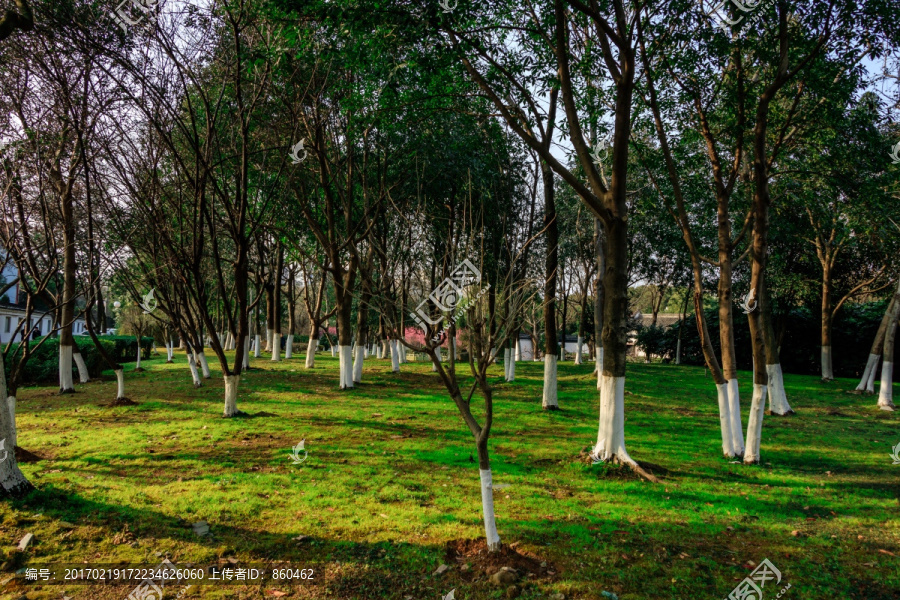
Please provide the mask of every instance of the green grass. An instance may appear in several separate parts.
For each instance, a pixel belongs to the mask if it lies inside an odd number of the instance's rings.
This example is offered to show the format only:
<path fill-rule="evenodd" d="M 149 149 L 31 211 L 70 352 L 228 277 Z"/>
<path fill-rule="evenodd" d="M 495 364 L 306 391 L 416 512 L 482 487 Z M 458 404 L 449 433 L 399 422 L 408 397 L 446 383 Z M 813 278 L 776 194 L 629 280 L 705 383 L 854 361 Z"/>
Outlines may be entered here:
<path fill-rule="evenodd" d="M 286 598 L 437 598 L 456 587 L 456 599 L 501 598 L 506 591 L 489 584 L 478 570 L 462 574 L 455 562 L 443 576 L 432 573 L 447 560 L 446 542 L 484 537 L 473 440 L 429 364 L 411 363 L 393 376 L 389 361 L 367 361 L 363 385 L 346 393 L 337 390 L 337 359 L 319 357 L 314 371 L 304 370 L 302 357 L 277 363 L 257 358 L 241 380 L 238 406 L 252 418 L 221 419 L 223 383 L 215 364 L 212 379 L 195 391 L 182 353 L 171 366 L 160 360 L 143 361 L 146 373 L 126 372 L 127 395 L 140 405 L 111 408 L 100 405 L 114 398 L 115 379 L 78 386 L 79 394 L 58 396 L 54 387 L 22 388 L 19 395 L 19 444 L 46 460 L 21 467 L 38 489 L 28 499 L 2 505 L 1 544 L 7 549 L 28 531 L 37 538 L 24 563 L 158 563 L 160 552 L 178 564 L 203 563 L 227 556 L 246 562 L 281 560 L 315 569 L 316 586 L 193 587 L 185 597 L 274 598 L 273 591 L 287 592 Z M 723 599 L 764 557 L 772 561 L 792 586 L 781 598 L 800 600 L 843 598 L 884 600 L 900 598 L 899 465 L 891 465 L 890 447 L 900 442 L 897 414 L 876 410 L 874 397 L 849 394 L 856 382 L 842 379 L 826 385 L 811 376 L 784 376 L 795 417 L 765 417 L 760 466 L 733 465 L 721 457 L 715 388 L 702 369 L 655 364 L 629 364 L 626 404 L 626 439 L 631 456 L 663 474 L 659 484 L 647 483 L 620 469 L 582 464 L 578 452 L 595 441 L 598 401 L 591 365 L 560 364 L 559 413 L 540 410 L 542 363 L 519 363 L 514 384 L 501 383 L 502 367 L 495 367 L 495 420 L 490 447 L 495 484 L 511 484 L 494 495 L 501 541 L 550 564 L 556 575 L 535 578 L 523 586 L 521 597 L 600 598 L 604 589 L 623 599 Z M 128 587 L 67 587 L 8 584 L 4 597 L 53 598 L 125 598 Z M 293 466 L 288 453 L 304 437 L 309 459 Z M 195 537 L 188 523 L 203 520 L 210 523 L 213 539 Z M 750 393 L 749 374 L 741 373 L 745 425 Z M 765 599 L 774 598 L 779 590 L 766 588 Z"/>

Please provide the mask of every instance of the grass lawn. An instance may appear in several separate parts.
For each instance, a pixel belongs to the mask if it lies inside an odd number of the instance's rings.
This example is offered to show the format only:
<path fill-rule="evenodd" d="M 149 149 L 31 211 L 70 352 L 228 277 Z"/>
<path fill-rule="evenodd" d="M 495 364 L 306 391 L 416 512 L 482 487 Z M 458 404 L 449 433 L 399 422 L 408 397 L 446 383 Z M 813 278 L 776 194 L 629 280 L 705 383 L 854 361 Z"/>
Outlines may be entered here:
<path fill-rule="evenodd" d="M 158 564 L 164 555 L 180 566 L 231 558 L 243 564 L 282 560 L 314 570 L 314 585 L 194 586 L 181 598 L 357 598 L 438 599 L 453 589 L 461 600 L 506 597 L 509 591 L 488 581 L 483 557 L 464 553 L 484 534 L 474 442 L 429 364 L 409 363 L 400 375 L 390 374 L 390 360 L 367 360 L 363 384 L 347 393 L 338 390 L 337 358 L 319 356 L 315 370 L 304 370 L 302 356 L 278 363 L 256 358 L 240 383 L 238 406 L 251 417 L 222 419 L 223 381 L 213 361 L 213 378 L 194 390 L 183 352 L 170 365 L 159 359 L 144 361 L 145 373 L 126 372 L 126 392 L 138 406 L 106 407 L 115 394 L 115 378 L 76 386 L 79 393 L 59 397 L 54 386 L 21 389 L 18 398 L 19 445 L 45 459 L 21 467 L 38 489 L 26 500 L 0 504 L 0 545 L 9 551 L 27 531 L 36 535 L 33 547 L 5 565 L 8 571 L 50 562 Z M 494 493 L 499 532 L 503 543 L 547 566 L 520 581 L 520 598 L 600 599 L 607 590 L 622 599 L 722 599 L 766 557 L 783 573 L 780 585 L 767 584 L 763 598 L 770 600 L 789 582 L 785 600 L 834 599 L 897 600 L 900 596 L 900 465 L 892 465 L 890 448 L 900 442 L 900 414 L 877 411 L 874 397 L 851 394 L 857 382 L 843 379 L 825 385 L 815 377 L 784 375 L 790 401 L 797 416 L 764 418 L 761 465 L 749 467 L 722 459 L 715 388 L 702 368 L 630 363 L 626 391 L 626 437 L 630 454 L 660 477 L 660 484 L 650 484 L 621 469 L 582 463 L 578 453 L 595 441 L 599 403 L 591 366 L 559 363 L 559 413 L 541 411 L 542 363 L 518 363 L 515 383 L 501 383 L 502 367 L 496 367 L 495 421 L 490 446 L 494 483 L 510 485 Z M 51 586 L 13 581 L 0 588 L 0 598 L 124 598 L 134 586 Z M 308 460 L 295 466 L 288 454 L 305 437 Z M 743 421 L 746 428 L 751 376 L 742 372 Z M 212 537 L 195 536 L 190 523 L 208 521 Z M 166 598 L 175 598 L 179 590 L 166 588 Z"/>

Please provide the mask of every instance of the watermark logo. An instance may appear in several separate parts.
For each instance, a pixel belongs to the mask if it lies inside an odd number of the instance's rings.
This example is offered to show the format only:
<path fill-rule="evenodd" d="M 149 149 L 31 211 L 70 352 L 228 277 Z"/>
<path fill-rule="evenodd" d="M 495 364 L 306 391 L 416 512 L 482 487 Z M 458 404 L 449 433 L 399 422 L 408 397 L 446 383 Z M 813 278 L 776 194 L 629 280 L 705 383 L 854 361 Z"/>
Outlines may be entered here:
<path fill-rule="evenodd" d="M 890 455 L 893 460 L 892 464 L 896 465 L 900 464 L 900 443 L 892 448 L 893 453 Z M 0 449 L 2 449 L 2 442 L 0 442 Z"/>
<path fill-rule="evenodd" d="M 294 165 L 300 164 L 304 160 L 305 160 L 308 154 L 304 147 L 305 138 L 300 140 L 297 144 L 292 147 L 292 151 L 289 155 Z M 300 156 L 299 152 L 302 152 L 302 156 Z"/>
<path fill-rule="evenodd" d="M 755 299 L 755 288 L 751 288 L 748 294 L 743 298 L 743 302 L 741 305 L 742 310 L 745 314 L 749 314 L 753 312 L 757 307 L 758 303 Z"/>
<path fill-rule="evenodd" d="M 308 454 L 305 448 L 305 438 L 292 448 L 292 453 L 289 455 L 292 460 L 292 464 L 299 464 L 305 461 L 308 456 Z M 303 453 L 302 459 L 299 454 L 300 452 L 304 452 Z"/>
<path fill-rule="evenodd" d="M 158 303 L 154 295 L 155 291 L 155 288 L 152 288 L 148 293 L 143 296 L 143 301 L 139 305 L 143 310 L 145 314 L 149 314 L 156 310 Z"/>
<path fill-rule="evenodd" d="M 741 23 L 747 16 L 748 18 L 741 29 L 738 34 L 742 35 L 755 23 L 759 21 L 764 13 L 764 11 L 759 11 L 753 18 L 749 18 L 749 13 L 754 12 L 763 4 L 763 0 L 721 0 L 707 15 L 721 30 L 727 34 L 731 34 L 731 28 Z M 736 19 L 730 19 L 727 7 L 728 3 L 732 5 L 740 11 L 747 15 L 736 14 Z M 773 0 L 768 0 L 765 4 L 771 4 Z"/>
<path fill-rule="evenodd" d="M 162 600 L 163 596 L 163 588 L 168 578 L 171 579 L 170 574 L 175 571 L 175 565 L 166 558 L 155 569 L 151 569 L 150 573 L 153 577 L 145 579 L 127 596 L 126 600 Z"/>
<path fill-rule="evenodd" d="M 597 141 L 590 153 L 594 163 L 598 166 L 601 166 L 602 161 L 601 152 L 604 156 L 611 146 L 612 140 L 612 133 L 609 133 L 603 138 Z"/>
<path fill-rule="evenodd" d="M 0 463 L 4 462 L 8 456 L 8 451 L 5 450 L 5 446 L 6 438 L 2 439 L 4 440 L 0 440 L 0 453 L 2 453 L 2 457 L 0 457 Z"/>
<path fill-rule="evenodd" d="M 892 164 L 900 164 L 900 141 L 894 147 L 893 145 L 892 151 L 889 155 L 892 160 Z M 0 147 L 0 150 L 2 150 L 2 147 Z"/>
<path fill-rule="evenodd" d="M 490 289 L 490 285 L 484 288 L 468 303 L 459 304 L 466 286 L 475 283 L 480 283 L 482 278 L 481 273 L 468 259 L 464 259 L 445 280 L 438 285 L 426 299 L 422 301 L 411 316 L 428 336 L 428 325 L 438 325 L 444 318 L 432 319 L 427 310 L 429 299 L 440 311 L 453 313 L 449 320 L 454 323 L 458 316 L 467 306 L 480 298 L 484 293 Z M 441 330 L 431 340 L 440 342 Z"/>
<path fill-rule="evenodd" d="M 129 26 L 133 26 L 139 24 L 144 18 L 144 16 L 159 5 L 159 0 L 123 0 L 116 8 L 111 17 L 119 24 L 123 31 L 127 32 Z M 136 9 L 145 14 L 143 15 L 134 13 Z M 132 5 L 128 9 L 127 5 Z"/>
<path fill-rule="evenodd" d="M 762 590 L 767 582 L 774 581 L 775 586 L 781 582 L 782 574 L 768 559 L 764 559 L 761 564 L 730 593 L 726 600 L 763 600 L 763 595 Z M 774 598 L 779 598 L 792 586 L 788 583 Z"/>
<path fill-rule="evenodd" d="M 591 460 L 592 466 L 605 462 L 605 459 L 601 457 L 599 453 L 602 451 L 605 446 L 605 439 L 597 443 L 593 450 L 588 455 Z"/>
<path fill-rule="evenodd" d="M 443 10 L 443 13 L 451 13 L 458 5 L 458 0 L 453 2 L 452 7 L 450 4 L 450 0 L 439 0 L 439 4 Z"/>

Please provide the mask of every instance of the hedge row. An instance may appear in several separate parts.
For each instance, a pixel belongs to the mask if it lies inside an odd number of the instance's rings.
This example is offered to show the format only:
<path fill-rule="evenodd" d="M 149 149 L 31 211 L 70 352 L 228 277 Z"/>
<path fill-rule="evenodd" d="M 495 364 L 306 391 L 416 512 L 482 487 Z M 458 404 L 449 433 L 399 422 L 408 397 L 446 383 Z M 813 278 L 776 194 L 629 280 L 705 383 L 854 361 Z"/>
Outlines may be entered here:
<path fill-rule="evenodd" d="M 34 349 L 26 366 L 23 384 L 55 382 L 59 380 L 59 338 L 50 338 L 42 344 L 38 341 L 30 341 L 30 347 Z M 118 363 L 135 362 L 137 354 L 137 341 L 135 337 L 125 336 L 101 336 L 100 342 L 107 354 Z M 85 362 L 91 377 L 99 377 L 108 366 L 90 338 L 83 336 L 75 336 L 76 343 Z M 10 367 L 20 359 L 20 344 L 14 344 L 5 361 L 6 373 L 10 374 Z M 142 358 L 149 358 L 153 338 L 145 337 L 141 340 Z M 73 370 L 77 381 L 77 371 L 73 363 Z"/>

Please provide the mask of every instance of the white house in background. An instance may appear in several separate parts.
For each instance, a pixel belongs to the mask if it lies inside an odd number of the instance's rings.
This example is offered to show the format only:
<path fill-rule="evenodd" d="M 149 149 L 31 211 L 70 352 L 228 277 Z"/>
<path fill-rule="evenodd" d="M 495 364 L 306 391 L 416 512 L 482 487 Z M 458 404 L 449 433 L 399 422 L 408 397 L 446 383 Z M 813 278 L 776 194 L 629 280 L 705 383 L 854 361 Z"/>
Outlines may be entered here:
<path fill-rule="evenodd" d="M 25 318 L 25 295 L 21 291 L 18 283 L 0 296 L 0 343 L 7 344 L 16 332 L 19 325 Z M 33 335 L 43 336 L 51 333 L 53 325 L 53 314 L 44 314 L 44 307 L 33 310 L 31 324 L 37 327 Z M 11 258 L 0 273 L 0 288 L 7 283 L 18 278 L 18 271 Z M 85 319 L 78 317 L 73 324 L 73 335 L 78 335 L 86 331 Z M 18 338 L 20 341 L 22 333 L 20 329 Z"/>

